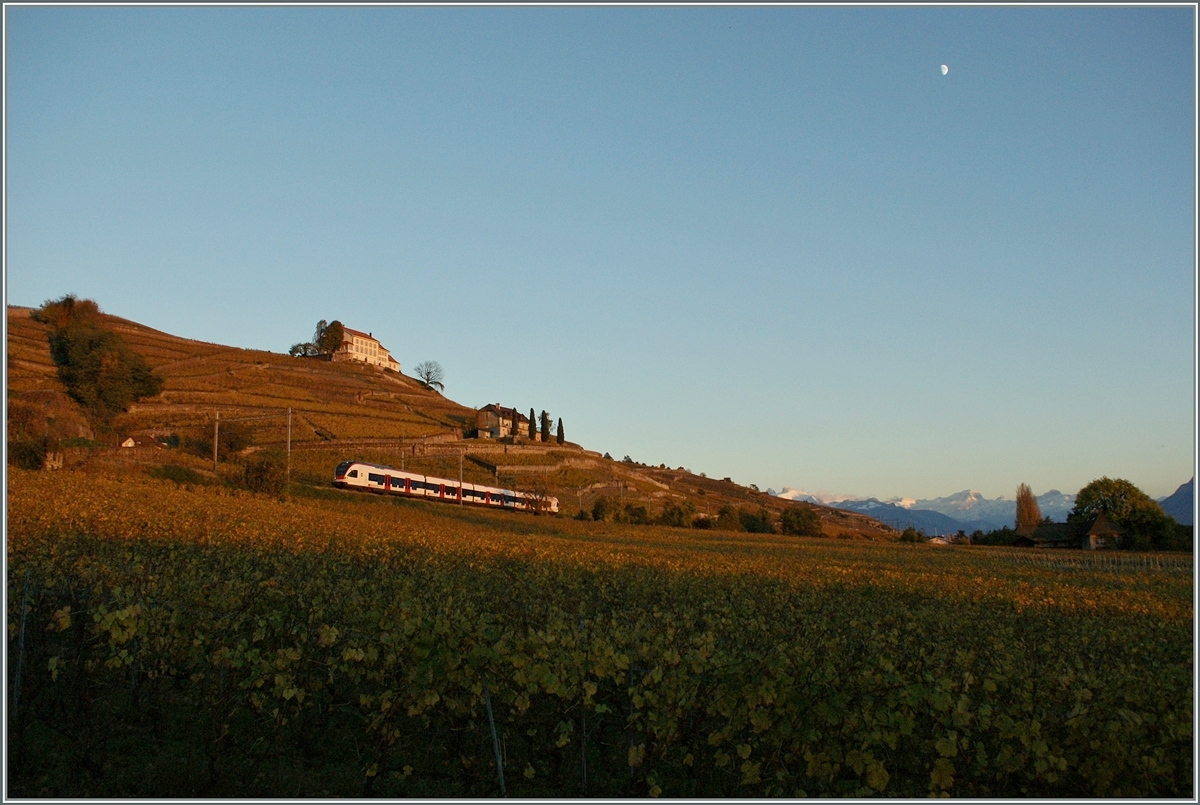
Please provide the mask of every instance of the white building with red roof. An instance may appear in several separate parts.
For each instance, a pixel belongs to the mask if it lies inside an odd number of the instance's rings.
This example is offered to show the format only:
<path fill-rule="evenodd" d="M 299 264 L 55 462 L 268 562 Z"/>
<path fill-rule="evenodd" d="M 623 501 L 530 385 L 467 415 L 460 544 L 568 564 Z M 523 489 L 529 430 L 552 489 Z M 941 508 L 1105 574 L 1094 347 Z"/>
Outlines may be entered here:
<path fill-rule="evenodd" d="M 339 349 L 335 351 L 331 357 L 332 361 L 359 361 L 375 366 L 400 372 L 400 365 L 371 333 L 365 333 L 343 326 L 343 340 Z"/>

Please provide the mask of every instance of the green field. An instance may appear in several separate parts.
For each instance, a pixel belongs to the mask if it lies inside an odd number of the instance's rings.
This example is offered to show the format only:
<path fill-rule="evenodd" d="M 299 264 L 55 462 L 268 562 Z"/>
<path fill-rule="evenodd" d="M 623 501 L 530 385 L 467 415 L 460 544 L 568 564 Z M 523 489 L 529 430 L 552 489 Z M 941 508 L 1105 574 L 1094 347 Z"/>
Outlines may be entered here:
<path fill-rule="evenodd" d="M 134 476 L 121 480 L 67 471 L 31 473 L 13 469 L 8 480 L 9 797 L 497 796 L 542 797 L 738 796 L 1193 797 L 1193 578 L 1189 564 L 1045 565 L 1007 551 L 623 526 L 323 491 L 287 501 Z"/>

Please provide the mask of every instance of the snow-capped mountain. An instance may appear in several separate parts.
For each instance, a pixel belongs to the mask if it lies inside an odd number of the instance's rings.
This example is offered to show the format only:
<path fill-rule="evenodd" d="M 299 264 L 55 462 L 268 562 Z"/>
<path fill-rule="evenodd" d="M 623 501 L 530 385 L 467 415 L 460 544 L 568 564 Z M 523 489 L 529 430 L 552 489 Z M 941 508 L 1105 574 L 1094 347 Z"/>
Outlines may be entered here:
<path fill-rule="evenodd" d="M 927 533 L 951 533 L 960 529 L 969 532 L 976 530 L 989 531 L 1006 526 L 1013 527 L 1015 520 L 1015 501 L 1001 496 L 995 499 L 988 499 L 977 491 L 968 489 L 949 496 L 930 499 L 914 499 L 907 497 L 899 497 L 881 501 L 876 498 L 862 498 L 850 495 L 836 495 L 823 492 L 809 493 L 784 487 L 780 497 L 859 511 L 889 524 L 902 523 L 901 528 L 911 525 L 922 530 L 922 524 L 928 527 Z M 1056 522 L 1064 522 L 1074 505 L 1074 496 L 1051 490 L 1035 497 L 1042 515 Z M 927 517 L 934 513 L 941 517 Z"/>
<path fill-rule="evenodd" d="M 769 488 L 766 493 L 783 499 L 803 501 L 823 505 L 827 505 L 846 500 L 855 500 L 860 499 L 850 495 L 837 495 L 824 492 L 811 493 L 793 489 L 785 486 L 782 491 L 777 493 Z"/>
<path fill-rule="evenodd" d="M 958 520 L 974 529 L 988 530 L 1015 525 L 1016 502 L 1001 496 L 995 499 L 988 499 L 977 491 L 968 489 L 950 496 L 916 501 L 914 508 L 936 511 Z M 1074 506 L 1074 495 L 1067 495 L 1054 489 L 1035 497 L 1041 514 L 1055 522 L 1064 522 Z"/>
<path fill-rule="evenodd" d="M 970 531 L 961 522 L 938 512 L 915 508 L 904 507 L 890 501 L 886 502 L 873 498 L 863 500 L 844 500 L 830 503 L 831 506 L 864 514 L 899 530 L 912 527 L 929 536 L 952 534 L 960 530 Z"/>

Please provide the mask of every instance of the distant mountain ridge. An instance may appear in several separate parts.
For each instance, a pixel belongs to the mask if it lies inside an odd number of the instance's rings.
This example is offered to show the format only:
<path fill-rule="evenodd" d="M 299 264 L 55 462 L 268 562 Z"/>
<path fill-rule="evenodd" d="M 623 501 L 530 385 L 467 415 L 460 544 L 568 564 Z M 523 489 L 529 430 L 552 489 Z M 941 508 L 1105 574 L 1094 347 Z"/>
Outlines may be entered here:
<path fill-rule="evenodd" d="M 1194 477 L 1182 485 L 1171 495 L 1159 500 L 1159 505 L 1168 515 L 1173 517 L 1178 523 L 1186 525 L 1193 525 L 1194 489 L 1193 491 Z"/>
<path fill-rule="evenodd" d="M 1015 525 L 1015 501 L 1001 496 L 995 499 L 988 499 L 977 491 L 968 489 L 952 495 L 932 499 L 894 498 L 884 501 L 874 498 L 857 498 L 853 496 L 822 493 L 810 493 L 785 487 L 781 493 L 768 492 L 782 498 L 812 502 L 867 514 L 895 527 L 905 528 L 910 525 L 929 534 L 979 530 L 988 531 Z M 1067 516 L 1073 508 L 1075 496 L 1051 490 L 1036 497 L 1042 515 L 1056 522 L 1065 522 Z"/>

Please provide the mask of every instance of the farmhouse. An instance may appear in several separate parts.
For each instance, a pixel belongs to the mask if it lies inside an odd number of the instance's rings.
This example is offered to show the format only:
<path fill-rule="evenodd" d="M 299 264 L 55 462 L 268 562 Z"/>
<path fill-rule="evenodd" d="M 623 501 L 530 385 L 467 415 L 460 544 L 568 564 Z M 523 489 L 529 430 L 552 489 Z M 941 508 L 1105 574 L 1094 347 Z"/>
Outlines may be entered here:
<path fill-rule="evenodd" d="M 1053 548 L 1074 548 L 1079 547 L 1079 539 L 1074 535 L 1077 533 L 1069 523 L 1040 522 L 1030 534 L 1019 536 L 1013 544 L 1018 547 Z"/>
<path fill-rule="evenodd" d="M 1110 522 L 1102 511 L 1091 526 L 1083 539 L 1082 548 L 1090 550 L 1119 547 L 1123 536 L 1123 531 Z"/>
<path fill-rule="evenodd" d="M 497 404 L 490 404 L 477 411 L 476 426 L 478 438 L 503 438 L 513 435 L 514 423 L 517 430 L 517 435 L 527 434 L 529 419 L 514 409 L 501 407 Z"/>
<path fill-rule="evenodd" d="M 360 361 L 375 366 L 400 372 L 400 365 L 380 343 L 375 339 L 371 333 L 364 333 L 347 327 L 343 327 L 344 334 L 342 344 L 331 356 L 332 361 Z"/>

